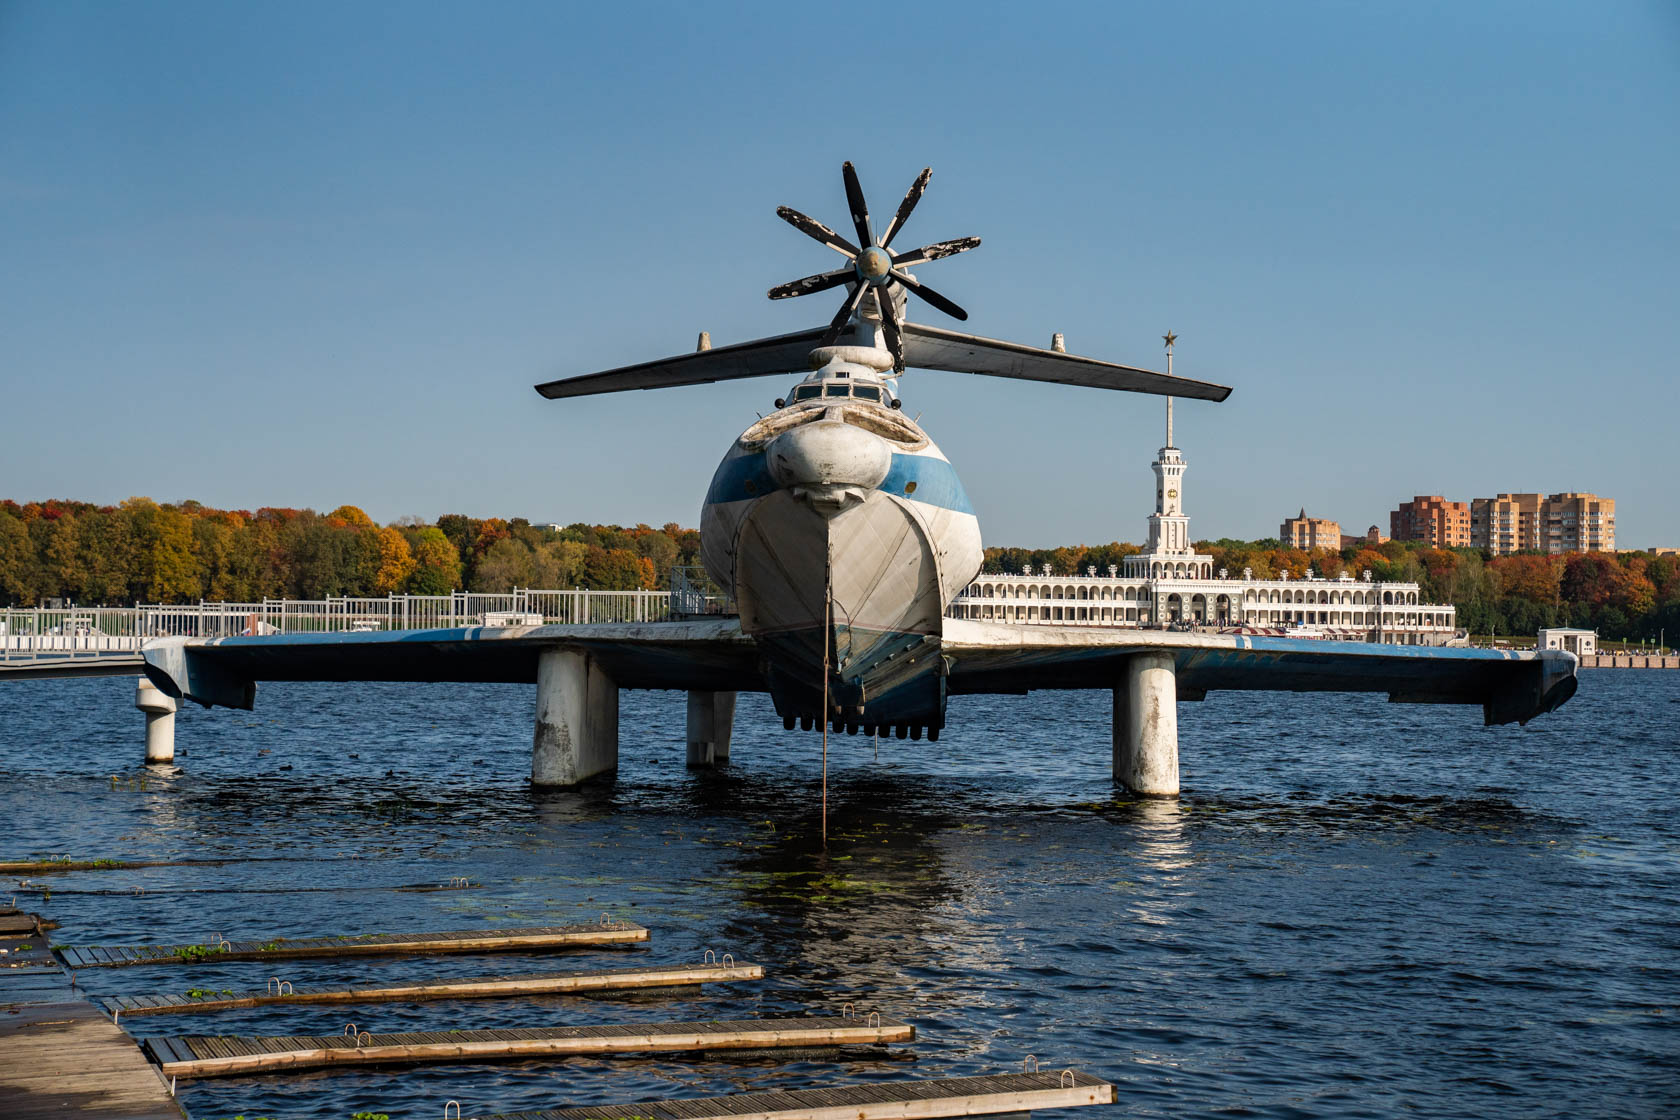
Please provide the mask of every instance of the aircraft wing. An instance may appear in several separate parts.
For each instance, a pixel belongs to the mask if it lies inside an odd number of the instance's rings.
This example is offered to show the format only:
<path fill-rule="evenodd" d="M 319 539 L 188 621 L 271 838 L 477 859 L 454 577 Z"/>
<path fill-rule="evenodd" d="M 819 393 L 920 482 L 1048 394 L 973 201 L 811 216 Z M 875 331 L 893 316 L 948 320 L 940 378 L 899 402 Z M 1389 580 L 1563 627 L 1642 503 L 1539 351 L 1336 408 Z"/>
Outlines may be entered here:
<path fill-rule="evenodd" d="M 820 343 L 824 327 L 800 332 L 728 345 L 605 371 L 554 380 L 534 386 L 542 396 L 553 399 L 616 392 L 682 386 L 801 371 L 808 370 L 808 353 Z"/>
<path fill-rule="evenodd" d="M 714 691 L 764 691 L 755 644 L 741 634 L 737 619 L 692 621 L 458 628 L 380 632 L 289 634 L 211 639 L 166 638 L 147 643 L 142 652 L 146 675 L 166 694 L 204 704 L 251 709 L 257 681 L 389 681 L 536 682 L 539 653 L 562 646 L 589 652 L 620 688 Z"/>
<path fill-rule="evenodd" d="M 1145 651 L 1166 651 L 1174 656 L 1179 699 L 1200 701 L 1208 690 L 1385 691 L 1394 702 L 1481 704 L 1486 724 L 1523 723 L 1566 702 L 1575 693 L 1577 658 L 1564 651 L 1516 652 L 1461 648 L 1046 625 L 1011 625 L 965 620 L 945 620 L 942 646 L 950 665 L 948 687 L 951 693 L 1019 693 L 1034 689 L 1112 688 L 1126 656 Z"/>
<path fill-rule="evenodd" d="M 134 677 L 142 671 L 144 662 L 139 652 L 118 654 L 108 652 L 94 655 L 84 653 L 80 655 L 68 654 L 55 658 L 41 657 L 12 660 L 0 658 L 0 680 L 52 679 L 115 676 Z"/>
<path fill-rule="evenodd" d="M 902 327 L 905 364 L 909 367 L 977 374 L 1216 401 L 1223 401 L 1232 390 L 1228 387 L 1011 342 L 985 338 L 942 328 L 907 322 Z"/>
<path fill-rule="evenodd" d="M 1200 701 L 1208 690 L 1377 691 L 1398 702 L 1481 704 L 1487 724 L 1527 721 L 1566 702 L 1576 690 L 1576 657 L 1563 651 L 1522 652 L 1046 625 L 1014 625 L 947 619 L 942 642 L 951 694 L 1022 693 L 1037 689 L 1110 689 L 1120 678 L 1125 657 L 1143 651 L 1169 652 L 1174 658 L 1179 699 Z M 167 694 L 204 704 L 250 709 L 258 680 L 535 682 L 538 654 L 558 646 L 588 651 L 620 688 L 713 691 L 765 691 L 757 648 L 732 617 L 693 621 L 277 635 L 212 639 L 160 638 L 143 649 L 146 675 Z"/>
<path fill-rule="evenodd" d="M 901 326 L 906 366 L 1217 401 L 1223 401 L 1232 390 L 1228 387 L 1064 353 L 908 322 Z M 535 390 L 549 399 L 710 383 L 773 374 L 802 374 L 809 368 L 808 354 L 820 344 L 825 329 L 821 328 L 733 344 L 600 372 L 558 379 L 537 385 Z"/>

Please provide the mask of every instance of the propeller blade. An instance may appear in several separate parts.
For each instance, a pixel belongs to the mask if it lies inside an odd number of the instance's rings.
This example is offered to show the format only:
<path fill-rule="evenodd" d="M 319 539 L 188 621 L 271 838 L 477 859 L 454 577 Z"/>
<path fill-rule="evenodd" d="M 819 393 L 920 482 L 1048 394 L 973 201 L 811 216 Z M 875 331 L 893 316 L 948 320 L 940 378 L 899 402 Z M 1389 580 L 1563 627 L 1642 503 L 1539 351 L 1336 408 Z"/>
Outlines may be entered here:
<path fill-rule="evenodd" d="M 964 309 L 939 293 L 924 285 L 908 274 L 896 268 L 890 273 L 892 278 L 904 284 L 906 288 L 936 308 L 961 321 L 966 321 L 968 314 Z"/>
<path fill-rule="evenodd" d="M 834 345 L 859 305 L 864 295 L 872 285 L 860 282 L 854 288 L 826 331 L 819 345 L 825 347 Z"/>
<path fill-rule="evenodd" d="M 779 206 L 776 214 L 795 228 L 852 259 L 856 258 L 861 250 L 821 223 L 797 211 L 785 206 Z"/>
<path fill-rule="evenodd" d="M 867 206 L 856 172 L 852 164 L 848 161 L 843 164 L 843 177 L 850 210 L 855 229 L 861 245 L 868 246 L 875 244 L 872 234 Z"/>
<path fill-rule="evenodd" d="M 882 248 L 888 247 L 892 239 L 902 228 L 924 192 L 931 177 L 931 167 L 926 167 L 920 174 L 910 188 L 881 239 L 880 244 Z"/>
<path fill-rule="evenodd" d="M 857 278 L 856 268 L 847 267 L 834 271 L 810 276 L 780 285 L 769 290 L 768 297 L 773 300 L 795 297 L 822 291 L 835 287 Z"/>
<path fill-rule="evenodd" d="M 904 268 L 958 254 L 979 246 L 981 241 L 980 237 L 966 237 L 928 245 L 894 257 L 894 267 Z"/>
<path fill-rule="evenodd" d="M 876 290 L 882 313 L 882 328 L 888 348 L 893 358 L 895 372 L 904 372 L 904 344 L 897 320 L 895 304 L 889 288 L 883 287 Z"/>

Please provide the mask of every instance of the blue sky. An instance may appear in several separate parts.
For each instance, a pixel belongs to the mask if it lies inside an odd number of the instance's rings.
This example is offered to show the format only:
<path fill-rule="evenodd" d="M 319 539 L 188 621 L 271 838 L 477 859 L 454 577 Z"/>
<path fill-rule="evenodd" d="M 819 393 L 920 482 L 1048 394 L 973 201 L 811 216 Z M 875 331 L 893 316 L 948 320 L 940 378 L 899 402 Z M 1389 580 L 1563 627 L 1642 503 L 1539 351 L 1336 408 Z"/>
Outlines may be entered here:
<path fill-rule="evenodd" d="M 1680 7 L 1670 3 L 925 4 L 854 10 L 815 5 L 98 4 L 0 1 L 0 496 L 115 501 L 134 494 L 236 507 L 360 504 L 377 519 L 445 513 L 694 525 L 710 472 L 733 439 L 793 378 L 546 403 L 532 383 L 691 349 L 701 328 L 719 343 L 813 326 L 833 313 L 835 293 L 770 304 L 763 291 L 838 259 L 774 219 L 778 203 L 844 224 L 840 162 L 855 161 L 875 210 L 889 212 L 922 165 L 935 177 L 900 246 L 978 233 L 978 251 L 927 266 L 920 275 L 970 310 L 972 331 L 1042 345 L 1059 329 L 1074 352 L 1161 369 L 1161 333 L 1178 331 L 1177 372 L 1235 386 L 1229 401 L 1178 409 L 1194 534 L 1262 537 L 1300 507 L 1362 530 L 1412 494 L 1581 489 L 1616 498 L 1622 546 L 1680 545 L 1675 396 L 1680 389 Z M 962 473 L 989 543 L 1035 545 L 1141 538 L 1161 425 L 1160 399 L 912 371 L 900 391 Z"/>

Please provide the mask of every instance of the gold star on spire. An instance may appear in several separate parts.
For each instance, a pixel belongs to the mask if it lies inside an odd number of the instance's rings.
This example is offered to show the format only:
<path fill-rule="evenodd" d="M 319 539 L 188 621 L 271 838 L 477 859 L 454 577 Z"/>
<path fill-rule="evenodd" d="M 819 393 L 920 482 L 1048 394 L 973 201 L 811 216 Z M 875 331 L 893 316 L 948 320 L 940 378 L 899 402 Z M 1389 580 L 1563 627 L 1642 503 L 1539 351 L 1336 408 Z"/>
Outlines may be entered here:
<path fill-rule="evenodd" d="M 1168 333 L 1162 336 L 1164 340 L 1167 349 L 1171 349 L 1176 341 L 1177 335 L 1169 330 Z"/>

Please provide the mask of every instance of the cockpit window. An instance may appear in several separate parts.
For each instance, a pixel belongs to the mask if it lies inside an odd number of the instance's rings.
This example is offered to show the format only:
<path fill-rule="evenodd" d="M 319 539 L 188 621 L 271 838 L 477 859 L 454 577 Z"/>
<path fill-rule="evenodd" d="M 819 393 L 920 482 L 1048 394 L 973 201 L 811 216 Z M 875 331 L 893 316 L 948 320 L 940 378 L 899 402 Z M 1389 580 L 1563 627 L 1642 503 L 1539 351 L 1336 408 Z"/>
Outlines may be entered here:
<path fill-rule="evenodd" d="M 849 384 L 842 382 L 825 383 L 824 390 L 825 397 L 844 397 L 848 396 Z"/>
<path fill-rule="evenodd" d="M 793 400 L 800 401 L 814 399 L 820 396 L 820 386 L 810 385 L 802 385 L 795 388 Z"/>
<path fill-rule="evenodd" d="M 873 386 L 867 386 L 859 385 L 854 388 L 854 396 L 860 399 L 876 401 L 880 401 L 880 388 Z"/>

